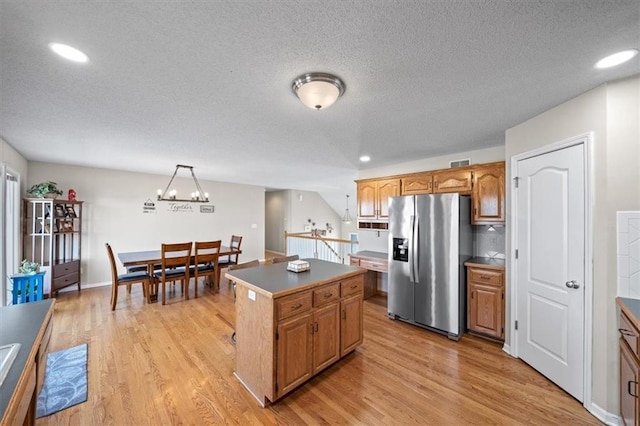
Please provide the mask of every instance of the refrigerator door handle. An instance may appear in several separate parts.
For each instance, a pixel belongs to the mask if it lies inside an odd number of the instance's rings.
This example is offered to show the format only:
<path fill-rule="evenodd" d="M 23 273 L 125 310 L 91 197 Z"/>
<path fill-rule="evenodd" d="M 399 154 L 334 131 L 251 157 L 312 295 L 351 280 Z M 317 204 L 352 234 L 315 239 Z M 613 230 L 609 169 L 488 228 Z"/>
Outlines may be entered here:
<path fill-rule="evenodd" d="M 414 248 L 413 239 L 414 237 L 413 232 L 415 225 L 415 216 L 411 215 L 413 216 L 410 216 L 411 236 L 411 240 L 409 248 L 410 252 L 409 259 L 409 278 L 410 282 L 414 283 L 414 266 L 413 268 L 414 260 L 414 251 L 413 253 Z"/>
<path fill-rule="evenodd" d="M 410 267 L 411 269 L 411 273 L 413 276 L 413 283 L 419 283 L 418 257 L 418 228 L 419 222 L 417 214 L 416 216 L 412 216 L 412 256 L 411 254 L 412 262 Z"/>

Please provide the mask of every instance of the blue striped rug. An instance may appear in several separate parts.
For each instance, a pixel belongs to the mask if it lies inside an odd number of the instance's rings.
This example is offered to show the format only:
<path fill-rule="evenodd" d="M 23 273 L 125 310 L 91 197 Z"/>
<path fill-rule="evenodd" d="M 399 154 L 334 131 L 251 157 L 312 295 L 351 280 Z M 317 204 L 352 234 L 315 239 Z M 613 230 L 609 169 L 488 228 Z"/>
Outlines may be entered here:
<path fill-rule="evenodd" d="M 47 354 L 46 369 L 44 383 L 37 401 L 36 417 L 38 418 L 49 415 L 87 400 L 87 343 L 67 349 Z"/>

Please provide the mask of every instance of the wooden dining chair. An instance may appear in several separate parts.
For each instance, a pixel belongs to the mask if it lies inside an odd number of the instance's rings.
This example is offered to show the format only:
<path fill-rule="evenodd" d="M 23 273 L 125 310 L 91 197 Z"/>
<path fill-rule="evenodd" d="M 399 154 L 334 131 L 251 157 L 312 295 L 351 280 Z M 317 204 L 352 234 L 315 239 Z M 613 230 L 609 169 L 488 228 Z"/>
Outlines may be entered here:
<path fill-rule="evenodd" d="M 121 285 L 126 285 L 129 294 L 131 291 L 131 285 L 137 283 L 141 283 L 143 287 L 143 295 L 149 304 L 150 302 L 150 284 L 154 278 L 145 271 L 133 272 L 119 275 L 117 271 L 116 262 L 110 244 L 106 243 L 105 246 L 107 250 L 111 268 L 112 281 L 111 304 L 111 311 L 115 310 L 116 302 L 117 304 L 118 288 Z"/>
<path fill-rule="evenodd" d="M 277 264 L 275 263 L 280 263 L 292 261 L 299 260 L 299 255 L 291 255 L 289 256 L 281 257 L 277 257 L 272 259 L 272 263 Z"/>
<path fill-rule="evenodd" d="M 192 242 L 184 243 L 162 244 L 161 251 L 162 266 L 160 271 L 155 273 L 155 276 L 162 285 L 162 305 L 166 305 L 166 294 L 165 290 L 167 281 L 175 284 L 176 280 L 181 282 L 182 292 L 186 294 L 186 299 L 189 300 L 189 283 Z"/>
<path fill-rule="evenodd" d="M 194 242 L 195 261 L 193 266 L 191 266 L 190 275 L 194 277 L 195 291 L 195 298 L 198 298 L 198 281 L 200 277 L 209 277 L 209 283 L 213 283 L 214 288 L 219 285 L 218 276 L 219 278 L 219 268 L 218 261 L 220 249 L 222 244 L 220 240 L 216 241 Z"/>
<path fill-rule="evenodd" d="M 234 264 L 238 264 L 239 256 L 238 252 L 236 254 L 225 256 L 219 258 L 219 264 L 223 267 Z M 229 247 L 233 249 L 240 250 L 241 245 L 243 236 L 232 235 Z"/>
<path fill-rule="evenodd" d="M 229 265 L 228 271 L 244 269 L 260 266 L 260 261 L 256 259 L 251 261 L 233 265 Z M 236 299 L 236 283 L 232 282 L 233 294 L 234 304 Z M 236 341 L 235 339 L 236 333 L 234 330 L 230 339 L 234 345 Z"/>

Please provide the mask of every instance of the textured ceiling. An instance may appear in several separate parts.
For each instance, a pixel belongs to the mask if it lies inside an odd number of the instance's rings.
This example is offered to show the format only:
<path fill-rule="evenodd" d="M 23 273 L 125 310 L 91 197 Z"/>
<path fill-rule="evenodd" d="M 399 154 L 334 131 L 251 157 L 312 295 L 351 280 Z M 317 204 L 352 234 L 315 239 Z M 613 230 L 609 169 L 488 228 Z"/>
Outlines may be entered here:
<path fill-rule="evenodd" d="M 387 0 L 257 1 L 73 1 L 0 0 L 0 136 L 30 160 L 171 175 L 177 163 L 193 165 L 200 179 L 319 191 L 339 212 L 344 208 L 344 193 L 353 194 L 361 153 L 373 157 L 367 168 L 504 144 L 504 130 L 601 84 L 640 72 L 640 58 L 615 69 L 600 71 L 592 67 L 599 58 L 616 51 L 640 45 L 640 1 L 571 0 L 543 1 L 397 1 Z M 293 79 L 304 72 L 332 72 L 344 80 L 347 92 L 335 105 L 319 113 L 302 105 L 290 88 Z M 52 40 L 78 47 L 90 57 L 90 63 L 81 66 L 56 57 L 46 47 Z"/>

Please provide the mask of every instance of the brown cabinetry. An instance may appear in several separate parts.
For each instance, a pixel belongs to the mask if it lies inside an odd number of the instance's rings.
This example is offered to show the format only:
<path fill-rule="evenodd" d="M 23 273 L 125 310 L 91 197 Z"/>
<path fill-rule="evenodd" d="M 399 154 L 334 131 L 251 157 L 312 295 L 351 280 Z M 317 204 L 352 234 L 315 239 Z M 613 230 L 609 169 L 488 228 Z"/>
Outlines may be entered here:
<path fill-rule="evenodd" d="M 619 323 L 619 327 L 620 337 L 619 341 L 620 359 L 620 382 L 619 386 L 620 402 L 620 414 L 623 424 L 630 426 L 634 426 L 640 424 L 640 366 L 639 353 L 640 333 L 633 320 L 627 316 L 624 312 L 620 312 Z"/>
<path fill-rule="evenodd" d="M 473 203 L 472 224 L 496 224 L 505 222 L 505 173 L 504 162 L 502 165 L 485 168 L 481 168 L 474 171 L 473 176 L 473 190 L 472 197 Z"/>
<path fill-rule="evenodd" d="M 347 266 L 311 259 L 311 269 L 303 274 L 292 275 L 278 264 L 261 266 L 257 268 L 230 272 L 226 275 L 237 283 L 236 316 L 236 375 L 261 404 L 265 405 L 282 397 L 301 384 L 339 360 L 363 342 L 363 272 Z M 290 288 L 287 283 L 297 282 L 301 287 Z M 276 288 L 278 292 L 269 292 L 263 287 Z M 245 275 L 251 277 L 251 283 L 242 280 Z M 314 274 L 318 274 L 319 280 L 314 280 Z"/>
<path fill-rule="evenodd" d="M 369 180 L 357 182 L 358 204 L 358 218 L 369 220 L 388 220 L 389 208 L 388 198 L 392 196 L 396 196 L 400 195 L 400 179 L 381 179 L 379 180 Z"/>
<path fill-rule="evenodd" d="M 472 189 L 472 173 L 471 169 L 463 168 L 465 169 L 457 169 L 441 171 L 433 173 L 433 193 L 469 193 Z"/>
<path fill-rule="evenodd" d="M 467 312 L 468 320 L 468 328 L 471 333 L 476 333 L 499 340 L 504 340 L 504 271 L 500 270 L 484 268 L 477 266 L 467 266 L 467 300 L 468 308 Z"/>
<path fill-rule="evenodd" d="M 79 291 L 81 287 L 81 246 L 83 202 L 79 201 L 53 200 L 44 199 L 25 199 L 23 209 L 23 258 L 38 263 L 49 272 L 44 276 L 49 288 L 49 296 L 52 297 L 60 289 L 70 285 L 77 284 Z"/>
<path fill-rule="evenodd" d="M 401 178 L 401 195 L 412 195 L 429 194 L 433 193 L 433 175 L 430 173 L 421 173 L 417 174 L 411 175 Z"/>

